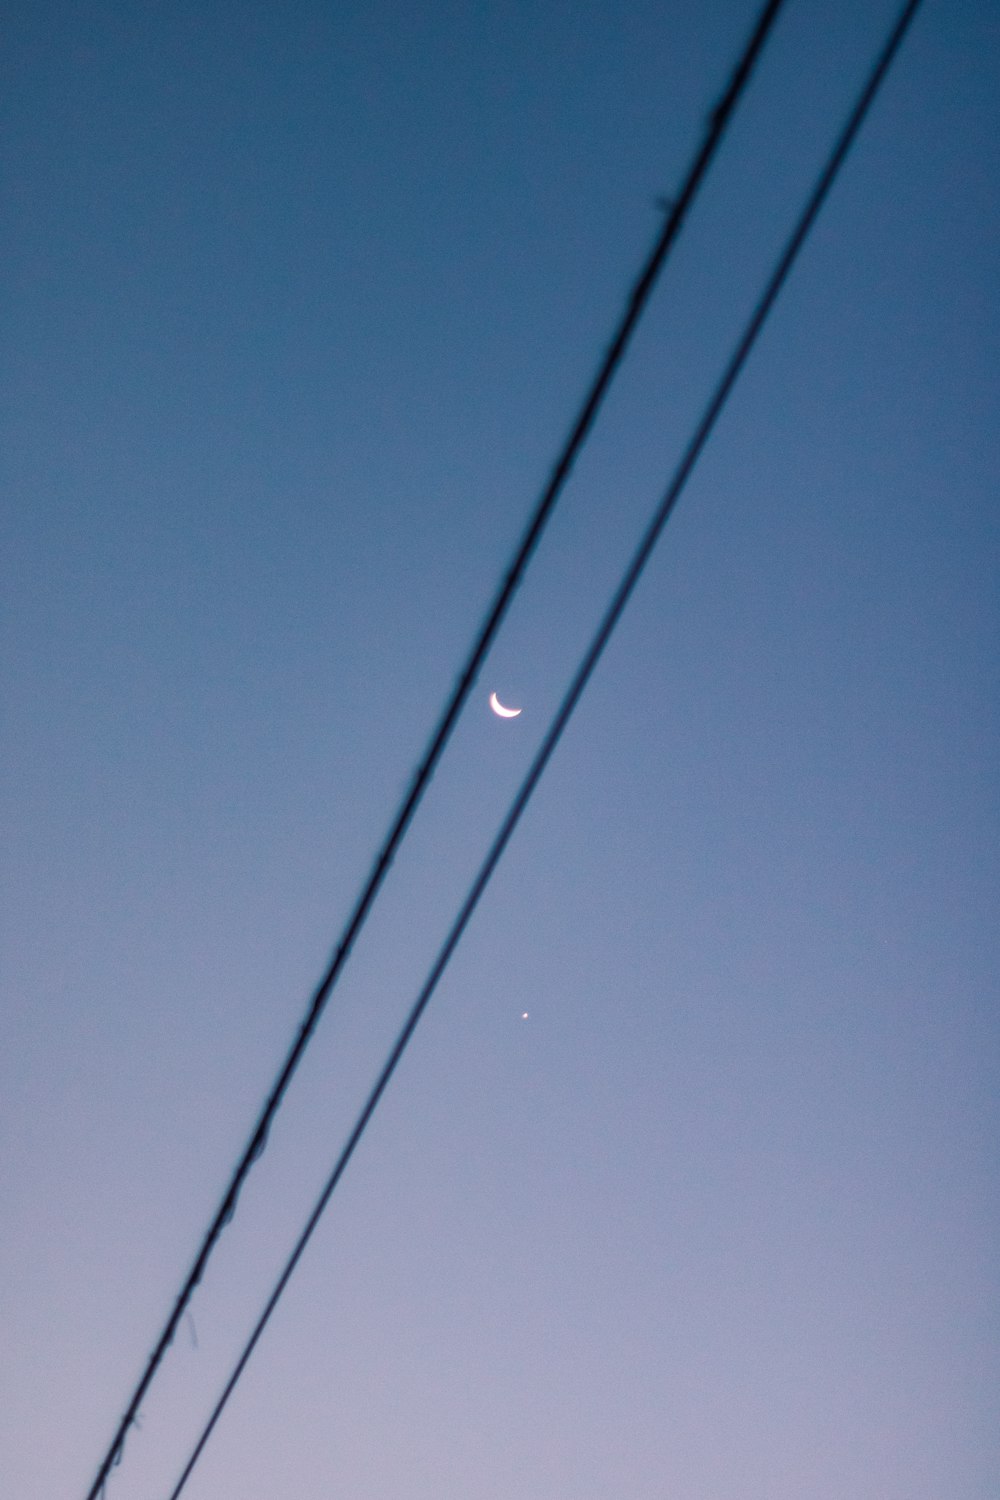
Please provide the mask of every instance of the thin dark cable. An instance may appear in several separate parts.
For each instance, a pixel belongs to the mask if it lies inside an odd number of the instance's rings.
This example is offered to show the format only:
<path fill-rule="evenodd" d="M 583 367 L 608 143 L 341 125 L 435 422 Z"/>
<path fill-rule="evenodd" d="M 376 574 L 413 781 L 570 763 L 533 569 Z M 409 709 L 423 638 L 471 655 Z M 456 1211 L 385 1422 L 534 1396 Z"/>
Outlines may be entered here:
<path fill-rule="evenodd" d="M 495 636 L 594 421 L 669 252 L 715 154 L 784 0 L 767 0 L 722 98 L 712 111 L 704 137 L 663 228 L 628 297 L 625 311 L 581 408 L 432 739 L 325 972 L 315 990 L 303 1022 L 261 1112 L 223 1198 L 88 1493 L 87 1500 L 97 1500 L 108 1474 L 120 1458 L 127 1433 L 162 1361 L 220 1235 L 234 1213 L 242 1184 L 265 1147 L 268 1131 L 344 965 L 426 789 Z"/>
<path fill-rule="evenodd" d="M 822 206 L 916 12 L 922 0 L 907 1 L 821 173 L 800 218 L 714 392 L 665 493 L 611 601 L 523 783 L 514 800 L 324 1188 L 247 1343 L 169 1499 L 177 1500 L 244 1370 L 396 1068 L 503 853 L 672 512 Z"/>

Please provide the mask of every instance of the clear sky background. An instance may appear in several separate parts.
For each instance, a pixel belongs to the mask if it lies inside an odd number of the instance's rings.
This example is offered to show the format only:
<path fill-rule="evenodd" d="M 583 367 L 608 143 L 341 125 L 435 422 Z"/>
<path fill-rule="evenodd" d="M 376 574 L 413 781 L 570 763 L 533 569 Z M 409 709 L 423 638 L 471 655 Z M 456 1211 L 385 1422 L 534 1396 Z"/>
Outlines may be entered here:
<path fill-rule="evenodd" d="M 929 0 L 666 535 L 357 1157 L 186 1492 L 192 1500 L 995 1500 L 998 1490 L 997 142 L 1000 140 L 1000 21 L 988 0 Z M 757 6 L 725 0 L 14 4 L 4 65 L 4 808 L 0 1462 L 16 1500 L 84 1495 Z M 169 1492 L 896 8 L 882 0 L 791 0 L 622 375 L 108 1490 L 112 1500 Z M 493 687 L 524 713 L 508 724 L 487 708 Z"/>

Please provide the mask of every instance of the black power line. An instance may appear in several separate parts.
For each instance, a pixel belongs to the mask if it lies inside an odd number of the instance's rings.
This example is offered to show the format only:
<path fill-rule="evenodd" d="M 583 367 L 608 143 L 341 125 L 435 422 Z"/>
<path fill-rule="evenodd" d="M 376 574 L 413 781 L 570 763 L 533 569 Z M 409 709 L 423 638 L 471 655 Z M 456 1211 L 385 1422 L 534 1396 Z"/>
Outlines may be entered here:
<path fill-rule="evenodd" d="M 160 1336 L 88 1491 L 87 1500 L 97 1500 L 112 1467 L 121 1461 L 127 1433 L 169 1347 L 221 1233 L 232 1218 L 243 1183 L 265 1147 L 269 1129 L 432 776 L 491 645 L 594 421 L 664 264 L 719 145 L 784 0 L 767 0 L 725 91 L 711 113 L 704 136 L 662 230 L 627 299 L 625 310 L 526 530 L 435 731 L 329 963 L 314 992 L 307 1011 Z"/>
<path fill-rule="evenodd" d="M 471 887 L 312 1212 L 168 1500 L 178 1500 L 216 1424 L 234 1390 L 400 1060 L 476 908 L 647 563 L 805 241 L 922 0 L 907 0 L 816 182 L 803 211 L 742 334 L 596 632 L 553 721 Z"/>

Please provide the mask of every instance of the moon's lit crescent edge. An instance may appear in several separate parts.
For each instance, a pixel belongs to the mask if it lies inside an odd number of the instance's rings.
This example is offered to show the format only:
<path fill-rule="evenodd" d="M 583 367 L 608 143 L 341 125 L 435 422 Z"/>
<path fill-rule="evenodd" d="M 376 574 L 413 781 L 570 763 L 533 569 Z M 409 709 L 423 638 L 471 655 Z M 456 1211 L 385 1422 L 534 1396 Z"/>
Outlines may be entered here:
<path fill-rule="evenodd" d="M 489 701 L 491 709 L 499 716 L 505 718 L 510 718 L 517 717 L 522 711 L 522 709 L 510 709 L 501 704 L 495 691 L 491 693 Z"/>

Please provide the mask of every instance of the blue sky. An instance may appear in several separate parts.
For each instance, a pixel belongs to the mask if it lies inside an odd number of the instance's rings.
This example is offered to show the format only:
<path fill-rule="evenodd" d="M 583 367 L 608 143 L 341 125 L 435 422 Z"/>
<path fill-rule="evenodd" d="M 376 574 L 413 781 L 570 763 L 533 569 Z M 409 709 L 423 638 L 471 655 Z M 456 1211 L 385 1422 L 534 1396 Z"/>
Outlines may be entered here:
<path fill-rule="evenodd" d="M 997 1492 L 997 827 L 996 194 L 999 24 L 984 0 L 928 1 L 713 440 L 304 1263 L 185 1493 L 263 1499 L 986 1500 Z M 4 1356 L 0 1370 L 0 1453 L 18 1500 L 85 1493 L 753 16 L 751 6 L 563 4 L 15 5 L 4 81 Z M 383 895 L 109 1487 L 109 1497 L 167 1494 L 451 918 L 894 11 L 888 4 L 791 1 Z M 502 724 L 488 712 L 491 689 L 525 708 Z"/>

